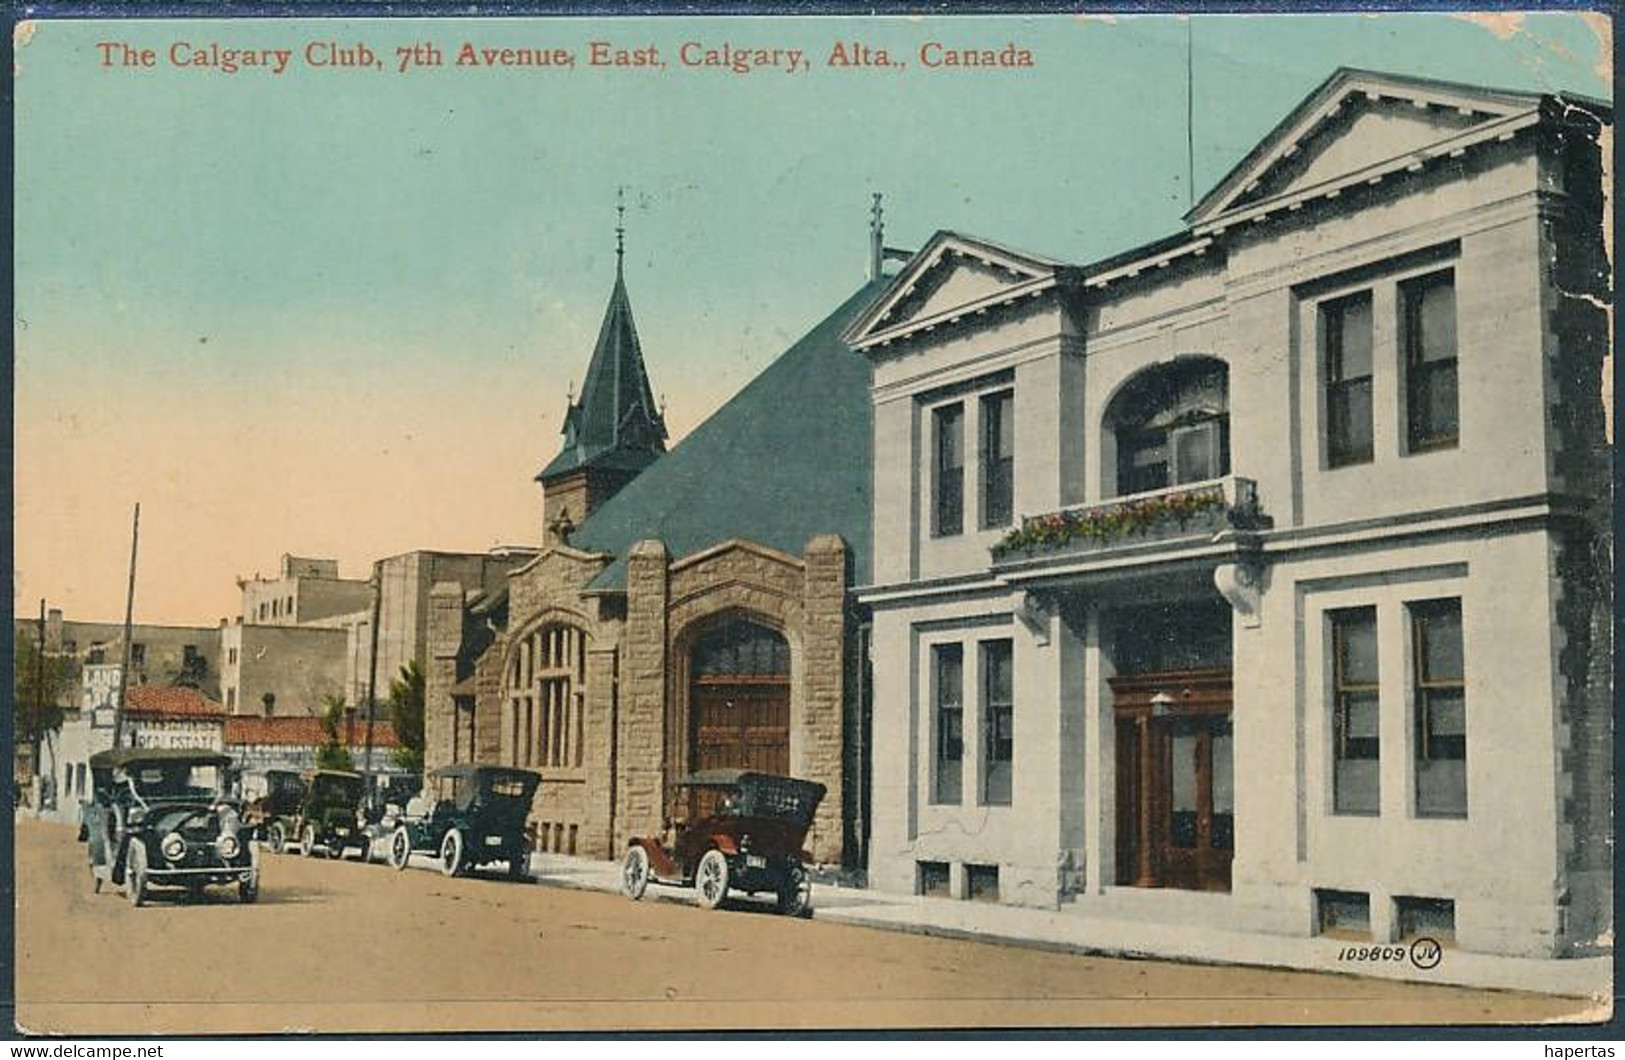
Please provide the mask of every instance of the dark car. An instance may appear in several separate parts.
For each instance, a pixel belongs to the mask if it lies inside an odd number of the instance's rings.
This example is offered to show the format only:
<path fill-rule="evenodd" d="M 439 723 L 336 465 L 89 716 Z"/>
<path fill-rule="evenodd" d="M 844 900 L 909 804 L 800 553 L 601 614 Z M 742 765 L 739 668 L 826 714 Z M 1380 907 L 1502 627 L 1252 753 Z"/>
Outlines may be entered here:
<path fill-rule="evenodd" d="M 294 829 L 294 820 L 298 815 L 306 793 L 306 782 L 299 772 L 292 770 L 271 769 L 259 774 L 250 774 L 244 781 L 245 789 L 259 792 L 247 801 L 243 813 L 245 822 L 255 838 L 263 842 L 274 852 L 282 853 Z"/>
<path fill-rule="evenodd" d="M 667 836 L 676 836 L 669 844 L 661 838 L 632 839 L 623 865 L 622 882 L 624 892 L 636 901 L 651 883 L 694 888 L 702 906 L 716 909 L 731 892 L 774 894 L 780 912 L 794 916 L 807 916 L 811 907 L 811 887 L 805 863 L 812 859 L 801 847 L 827 788 L 815 782 L 737 769 L 713 769 L 690 774 L 677 785 Z"/>
<path fill-rule="evenodd" d="M 90 759 L 93 787 L 87 811 L 88 853 L 94 889 L 100 891 L 104 881 L 123 886 L 132 905 L 141 906 L 154 887 L 180 887 L 197 896 L 210 885 L 236 885 L 241 902 L 254 903 L 259 893 L 258 855 L 235 804 L 223 796 L 223 780 L 231 758 L 216 752 L 125 748 L 99 752 Z"/>
<path fill-rule="evenodd" d="M 434 805 L 410 805 L 397 823 L 390 840 L 389 862 L 398 869 L 405 869 L 413 852 L 436 854 L 444 875 L 460 875 L 493 861 L 506 862 L 510 879 L 525 876 L 530 848 L 525 826 L 541 775 L 518 768 L 460 763 L 433 772 L 430 778 Z"/>
<path fill-rule="evenodd" d="M 304 856 L 312 857 L 319 851 L 331 858 L 338 858 L 354 848 L 364 859 L 370 842 L 362 827 L 360 812 L 364 778 L 354 772 L 318 770 L 311 775 L 293 828 Z"/>

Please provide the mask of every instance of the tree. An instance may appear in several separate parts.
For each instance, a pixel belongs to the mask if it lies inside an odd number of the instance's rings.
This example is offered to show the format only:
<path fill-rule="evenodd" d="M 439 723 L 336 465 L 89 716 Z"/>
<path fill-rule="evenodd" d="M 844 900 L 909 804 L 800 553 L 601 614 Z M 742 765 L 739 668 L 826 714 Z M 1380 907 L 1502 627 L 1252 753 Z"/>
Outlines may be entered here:
<path fill-rule="evenodd" d="M 340 731 L 345 724 L 346 706 L 344 698 L 328 695 L 323 697 L 323 713 L 320 720 L 326 741 L 316 752 L 316 769 L 351 771 L 355 768 L 353 758 Z"/>
<path fill-rule="evenodd" d="M 392 752 L 391 759 L 395 765 L 408 772 L 419 773 L 423 771 L 425 743 L 425 675 L 419 662 L 414 659 L 402 666 L 397 677 L 391 680 L 389 695 L 390 716 L 399 744 Z"/>
<path fill-rule="evenodd" d="M 14 731 L 17 748 L 28 747 L 32 751 L 34 772 L 39 773 L 40 745 L 47 734 L 59 731 L 63 720 L 63 710 L 58 701 L 73 681 L 73 660 L 43 651 L 35 636 L 19 628 L 14 637 Z"/>

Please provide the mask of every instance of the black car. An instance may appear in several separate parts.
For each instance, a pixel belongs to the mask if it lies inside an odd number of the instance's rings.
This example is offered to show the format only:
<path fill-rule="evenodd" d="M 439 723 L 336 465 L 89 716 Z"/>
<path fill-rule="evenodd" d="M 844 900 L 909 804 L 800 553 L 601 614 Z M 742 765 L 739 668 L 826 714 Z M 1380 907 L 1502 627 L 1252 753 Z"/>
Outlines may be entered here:
<path fill-rule="evenodd" d="M 205 887 L 236 885 L 241 902 L 254 903 L 259 893 L 258 855 L 235 803 L 223 796 L 224 775 L 232 760 L 221 753 L 195 750 L 123 748 L 100 752 L 90 758 L 93 788 L 87 811 L 87 844 L 94 889 L 99 892 L 104 881 L 123 886 L 132 905 L 141 906 L 154 887 L 183 888 L 197 896 Z"/>
<path fill-rule="evenodd" d="M 431 773 L 431 783 L 436 800 L 425 812 L 413 814 L 414 805 L 397 821 L 390 840 L 389 861 L 397 869 L 405 869 L 413 852 L 435 853 L 445 876 L 460 875 L 493 861 L 506 862 L 510 878 L 521 878 L 527 870 L 530 845 L 525 826 L 541 775 L 518 768 L 460 763 Z"/>
<path fill-rule="evenodd" d="M 360 774 L 343 771 L 317 771 L 310 777 L 303 801 L 294 824 L 294 833 L 305 856 L 312 857 L 319 851 L 335 859 L 353 848 L 365 857 L 370 841 L 362 827 L 360 809 L 364 782 Z"/>
<path fill-rule="evenodd" d="M 281 853 L 295 831 L 290 834 L 306 793 L 306 783 L 301 774 L 294 770 L 271 769 L 245 778 L 244 788 L 256 792 L 244 807 L 244 818 L 255 836 L 274 852 Z"/>

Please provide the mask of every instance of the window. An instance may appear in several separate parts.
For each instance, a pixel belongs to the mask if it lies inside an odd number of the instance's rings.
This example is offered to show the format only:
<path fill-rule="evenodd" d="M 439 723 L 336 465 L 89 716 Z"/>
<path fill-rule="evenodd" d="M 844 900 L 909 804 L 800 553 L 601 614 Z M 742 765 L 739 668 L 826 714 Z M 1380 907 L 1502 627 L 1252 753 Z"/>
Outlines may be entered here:
<path fill-rule="evenodd" d="M 1371 934 L 1370 913 L 1370 897 L 1368 893 L 1323 889 L 1317 889 L 1314 893 L 1317 910 L 1318 931 L 1322 935 L 1336 938 L 1357 939 L 1369 939 Z"/>
<path fill-rule="evenodd" d="M 964 429 L 962 404 L 954 404 L 936 409 L 933 414 L 935 461 L 932 487 L 933 507 L 933 536 L 957 536 L 963 529 Z"/>
<path fill-rule="evenodd" d="M 1449 899 L 1424 897 L 1396 897 L 1394 901 L 1400 941 L 1411 941 L 1421 938 L 1428 938 L 1442 944 L 1452 944 L 1455 938 L 1455 914 L 1454 901 Z"/>
<path fill-rule="evenodd" d="M 91 647 L 88 656 L 88 663 L 91 665 L 103 665 L 105 662 L 105 644 L 98 642 L 94 642 Z"/>
<path fill-rule="evenodd" d="M 925 896 L 950 897 L 950 872 L 947 862 L 931 861 L 919 861 L 917 865 L 918 893 Z"/>
<path fill-rule="evenodd" d="M 1379 711 L 1376 608 L 1366 607 L 1332 612 L 1330 616 L 1333 647 L 1333 741 L 1333 813 L 1375 815 L 1380 807 L 1379 765 Z"/>
<path fill-rule="evenodd" d="M 965 864 L 966 896 L 969 900 L 997 903 L 999 899 L 999 869 L 998 865 L 973 864 Z"/>
<path fill-rule="evenodd" d="M 983 805 L 1009 805 L 1012 800 L 1013 745 L 1013 699 L 1012 644 L 1011 640 L 995 640 L 981 643 L 982 711 L 984 739 L 982 801 Z"/>
<path fill-rule="evenodd" d="M 583 765 L 585 636 L 572 627 L 556 626 L 533 633 L 517 645 L 510 667 L 509 684 L 511 764 L 524 767 L 541 766 L 573 768 Z"/>
<path fill-rule="evenodd" d="M 1446 271 L 1404 282 L 1399 286 L 1402 317 L 1401 338 L 1406 368 L 1406 397 L 1408 448 L 1411 453 L 1456 446 L 1459 430 L 1456 311 L 1452 271 Z"/>
<path fill-rule="evenodd" d="M 133 667 L 144 667 L 146 662 L 146 645 L 141 642 L 133 642 L 131 645 L 131 663 Z"/>
<path fill-rule="evenodd" d="M 294 607 L 294 597 L 290 595 L 286 600 L 284 608 L 284 613 L 287 617 L 292 618 L 295 612 Z"/>
<path fill-rule="evenodd" d="M 236 687 L 227 688 L 226 695 L 226 705 L 228 712 L 235 712 L 236 706 Z"/>
<path fill-rule="evenodd" d="M 1172 364 L 1147 369 L 1126 383 L 1107 408 L 1106 424 L 1116 441 L 1118 495 L 1125 496 L 1216 479 L 1229 473 L 1228 372 L 1223 361 L 1205 356 L 1177 358 Z"/>
<path fill-rule="evenodd" d="M 939 804 L 959 804 L 962 796 L 963 746 L 963 650 L 960 644 L 944 644 L 933 647 L 933 696 L 935 720 L 934 729 L 934 769 L 932 801 Z"/>
<path fill-rule="evenodd" d="M 1370 462 L 1373 456 L 1372 381 L 1373 348 L 1371 295 L 1368 291 L 1322 304 L 1320 308 L 1320 328 L 1324 382 L 1327 463 L 1331 467 Z"/>
<path fill-rule="evenodd" d="M 1414 603 L 1409 606 L 1412 629 L 1414 700 L 1416 728 L 1416 815 L 1427 817 L 1466 817 L 1466 728 L 1461 609 L 1458 598 Z"/>
<path fill-rule="evenodd" d="M 266 620 L 268 611 L 267 606 L 263 601 L 259 606 L 258 615 L 261 622 Z"/>
<path fill-rule="evenodd" d="M 981 443 L 980 462 L 981 484 L 981 525 L 983 529 L 1007 526 L 1013 518 L 1014 462 L 1014 393 L 1008 390 L 981 398 Z"/>

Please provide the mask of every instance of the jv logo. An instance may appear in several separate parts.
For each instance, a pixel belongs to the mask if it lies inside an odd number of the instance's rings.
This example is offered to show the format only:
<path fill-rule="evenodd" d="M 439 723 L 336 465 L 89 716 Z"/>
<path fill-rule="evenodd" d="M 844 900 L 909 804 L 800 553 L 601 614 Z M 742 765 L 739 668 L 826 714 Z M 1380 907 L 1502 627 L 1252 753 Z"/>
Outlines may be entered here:
<path fill-rule="evenodd" d="M 1422 936 L 1412 942 L 1409 948 L 1409 959 L 1416 968 L 1426 970 L 1436 967 L 1442 961 L 1442 946 L 1438 941 L 1430 937 Z"/>

